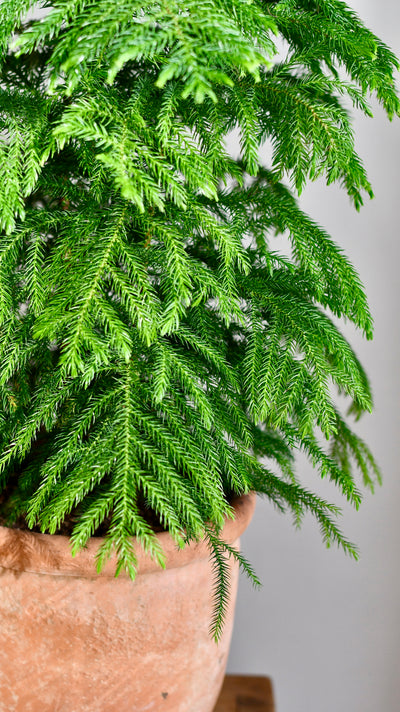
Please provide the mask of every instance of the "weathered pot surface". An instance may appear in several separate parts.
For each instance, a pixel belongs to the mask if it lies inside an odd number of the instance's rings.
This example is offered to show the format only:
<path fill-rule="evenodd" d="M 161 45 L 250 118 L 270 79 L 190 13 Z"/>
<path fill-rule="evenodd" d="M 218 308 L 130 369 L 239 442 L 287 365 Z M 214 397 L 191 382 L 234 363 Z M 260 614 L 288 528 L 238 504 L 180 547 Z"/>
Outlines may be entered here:
<path fill-rule="evenodd" d="M 109 561 L 100 575 L 95 572 L 94 556 L 101 540 L 92 538 L 85 550 L 72 559 L 68 538 L 0 527 L 0 712 L 212 712 L 223 680 L 231 637 L 238 576 L 238 565 L 230 558 L 232 590 L 227 619 L 222 638 L 218 645 L 210 638 L 209 629 L 212 611 L 213 574 L 207 545 L 203 542 L 178 550 L 168 532 L 157 534 L 167 556 L 166 570 L 162 570 L 139 549 L 139 572 L 134 583 L 123 573 L 115 579 L 115 562 Z M 235 519 L 227 522 L 221 534 L 225 541 L 238 547 L 239 538 L 251 519 L 255 504 L 255 495 L 247 495 L 234 501 Z"/>

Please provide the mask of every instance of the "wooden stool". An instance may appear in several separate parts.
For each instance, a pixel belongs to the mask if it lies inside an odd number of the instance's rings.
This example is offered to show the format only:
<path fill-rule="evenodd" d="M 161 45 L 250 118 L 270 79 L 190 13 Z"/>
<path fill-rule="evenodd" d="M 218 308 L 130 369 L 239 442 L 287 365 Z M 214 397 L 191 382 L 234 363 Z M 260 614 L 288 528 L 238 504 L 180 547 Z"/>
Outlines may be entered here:
<path fill-rule="evenodd" d="M 259 676 L 227 675 L 225 678 L 221 693 L 216 706 L 214 712 L 275 712 L 271 680 L 266 677 Z"/>

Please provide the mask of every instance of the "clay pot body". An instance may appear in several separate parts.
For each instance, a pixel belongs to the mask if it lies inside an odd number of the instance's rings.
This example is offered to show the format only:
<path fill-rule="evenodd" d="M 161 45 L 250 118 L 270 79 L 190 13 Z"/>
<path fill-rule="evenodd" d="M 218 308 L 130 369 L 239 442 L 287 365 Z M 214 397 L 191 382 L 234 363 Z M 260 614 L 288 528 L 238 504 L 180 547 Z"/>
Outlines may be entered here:
<path fill-rule="evenodd" d="M 223 680 L 231 635 L 238 576 L 238 565 L 230 558 L 232 589 L 227 620 L 222 639 L 218 645 L 210 638 L 209 631 L 212 609 L 213 574 L 207 546 L 202 542 L 178 551 L 168 532 L 157 535 L 167 555 L 167 569 L 161 570 L 139 550 L 139 572 L 134 583 L 124 574 L 114 578 L 115 564 L 110 560 L 100 575 L 95 573 L 94 558 L 100 540 L 91 539 L 87 548 L 72 559 L 67 537 L 46 535 L 0 527 L 0 712 L 212 712 Z M 236 517 L 226 523 L 222 535 L 226 542 L 238 547 L 240 535 L 251 519 L 255 497 L 251 494 L 234 502 Z"/>

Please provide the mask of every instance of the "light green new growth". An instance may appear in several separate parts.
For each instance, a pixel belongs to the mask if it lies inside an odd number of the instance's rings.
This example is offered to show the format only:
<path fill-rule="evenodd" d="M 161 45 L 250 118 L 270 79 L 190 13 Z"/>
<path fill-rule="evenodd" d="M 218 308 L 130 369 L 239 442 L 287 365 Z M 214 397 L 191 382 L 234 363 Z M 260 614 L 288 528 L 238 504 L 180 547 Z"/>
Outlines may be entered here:
<path fill-rule="evenodd" d="M 360 500 L 354 469 L 359 470 L 363 484 L 371 488 L 380 475 L 370 451 L 344 420 L 332 399 L 332 386 L 349 397 L 355 415 L 371 409 L 371 394 L 365 371 L 329 314 L 349 320 L 371 339 L 372 321 L 359 277 L 340 248 L 299 208 L 295 197 L 308 181 L 321 176 L 344 187 L 357 209 L 372 191 L 354 142 L 348 102 L 370 116 L 369 96 L 375 95 L 391 119 L 400 109 L 393 82 L 398 60 L 341 0 L 160 0 L 143 4 L 133 0 L 2 0 L 0 7 L 0 164 L 0 318 L 1 476 L 8 498 L 5 508 L 10 522 L 25 514 L 28 524 L 54 534 L 68 515 L 73 515 L 72 551 L 77 552 L 106 520 L 109 529 L 98 555 L 99 568 L 112 553 L 134 579 L 136 567 L 132 536 L 163 566 L 163 553 L 142 508 L 152 509 L 180 546 L 206 536 L 215 565 L 217 601 L 212 631 L 219 636 L 228 594 L 226 556 L 236 556 L 255 580 L 247 563 L 217 537 L 226 516 L 231 516 L 231 496 L 255 490 L 299 522 L 307 511 L 316 517 L 327 545 L 334 541 L 355 557 L 357 552 L 336 527 L 337 508 L 304 489 L 295 477 L 294 453 L 303 451 L 322 477 L 328 477 L 357 508 Z M 274 234 L 285 231 L 293 246 L 290 260 L 274 250 Z M 240 158 L 235 161 L 227 150 L 227 136 L 235 129 L 240 137 Z M 273 145 L 272 163 L 266 167 L 259 159 L 263 143 Z M 283 40 L 288 54 L 279 60 L 275 49 Z M 40 9 L 41 20 L 26 20 L 27 12 Z"/>

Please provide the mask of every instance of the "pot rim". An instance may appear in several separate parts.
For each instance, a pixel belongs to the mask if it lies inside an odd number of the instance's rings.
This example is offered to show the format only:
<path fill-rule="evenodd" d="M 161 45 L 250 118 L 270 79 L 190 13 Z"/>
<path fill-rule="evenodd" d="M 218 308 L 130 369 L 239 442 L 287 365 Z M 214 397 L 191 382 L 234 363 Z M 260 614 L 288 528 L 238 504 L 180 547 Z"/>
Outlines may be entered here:
<path fill-rule="evenodd" d="M 101 572 L 97 574 L 95 557 L 98 549 L 104 541 L 104 537 L 92 537 L 84 548 L 72 557 L 70 539 L 65 535 L 53 535 L 33 532 L 28 530 L 14 529 L 0 526 L 0 569 L 8 569 L 20 573 L 27 572 L 57 576 L 88 578 L 115 578 L 116 562 L 115 554 L 106 562 Z M 192 560 L 208 559 L 210 553 L 207 541 L 191 542 L 182 549 L 178 547 L 169 532 L 158 532 L 156 536 L 165 554 L 166 562 L 165 569 L 179 568 L 190 564 Z M 229 545 L 235 544 L 250 522 L 254 511 L 256 499 L 255 492 L 234 498 L 231 504 L 235 515 L 234 519 L 227 519 L 220 536 Z M 162 573 L 163 569 L 149 555 L 145 553 L 140 545 L 134 544 L 138 563 L 138 574 Z M 129 578 L 128 572 L 122 570 L 118 577 Z"/>

